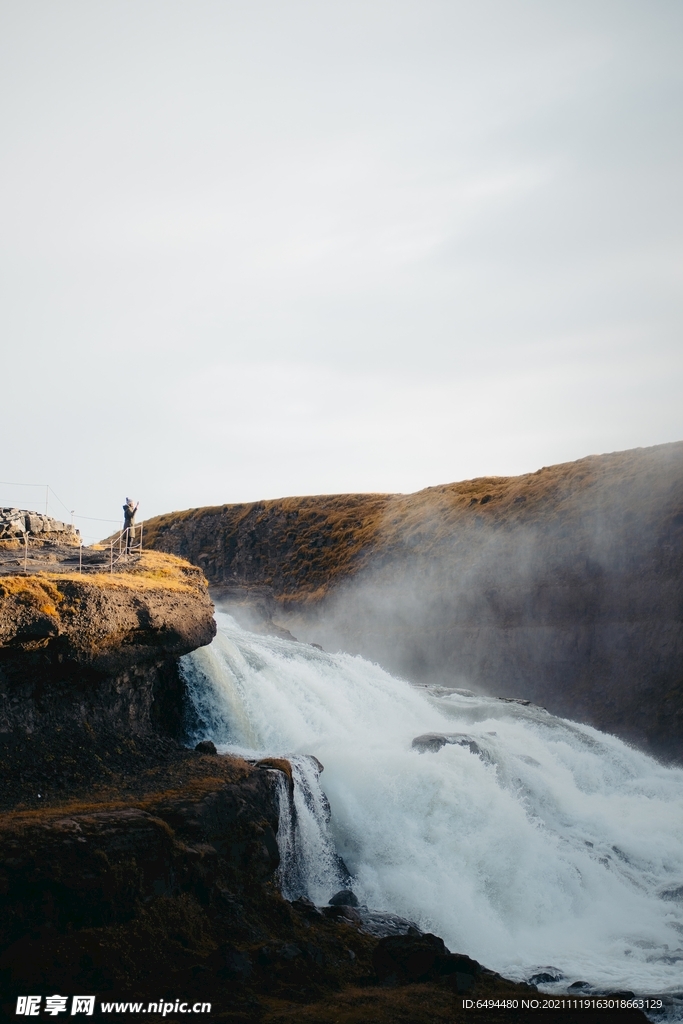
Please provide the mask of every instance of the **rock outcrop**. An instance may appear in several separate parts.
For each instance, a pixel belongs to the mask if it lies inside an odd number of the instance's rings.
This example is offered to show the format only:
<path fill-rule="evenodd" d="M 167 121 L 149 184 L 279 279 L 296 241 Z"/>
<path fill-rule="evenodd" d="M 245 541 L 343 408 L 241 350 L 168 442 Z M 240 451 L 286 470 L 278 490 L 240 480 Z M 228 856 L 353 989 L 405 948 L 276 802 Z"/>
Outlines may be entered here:
<path fill-rule="evenodd" d="M 29 652 L 40 649 L 42 664 L 70 663 L 106 671 L 163 653 L 176 657 L 209 643 L 215 634 L 212 603 L 201 571 L 174 557 L 145 552 L 140 559 L 116 572 L 103 572 L 80 576 L 75 573 L 46 573 L 0 577 L 0 652 L 11 661 L 11 651 Z"/>
<path fill-rule="evenodd" d="M 202 573 L 176 557 L 149 552 L 120 572 L 83 575 L 72 573 L 0 576 L 0 762 L 6 781 L 2 801 L 8 806 L 21 797 L 30 804 L 45 799 L 47 793 L 67 790 L 82 781 L 104 781 L 117 762 L 155 757 L 168 738 L 180 736 L 183 726 L 183 685 L 178 672 L 178 657 L 210 642 L 216 632 L 212 605 Z"/>
<path fill-rule="evenodd" d="M 683 442 L 588 458 L 514 478 L 484 478 L 430 488 L 412 495 L 351 495 L 293 498 L 172 513 L 146 522 L 146 537 L 153 547 L 181 555 L 204 569 L 216 600 L 259 616 L 275 630 L 289 629 L 300 639 L 363 655 L 412 680 L 467 686 L 495 696 L 516 695 L 547 707 L 549 711 L 593 724 L 666 756 L 683 758 Z"/>
<path fill-rule="evenodd" d="M 80 545 L 80 533 L 75 527 L 41 513 L 9 507 L 0 507 L 0 544 L 28 540 L 31 545 Z"/>

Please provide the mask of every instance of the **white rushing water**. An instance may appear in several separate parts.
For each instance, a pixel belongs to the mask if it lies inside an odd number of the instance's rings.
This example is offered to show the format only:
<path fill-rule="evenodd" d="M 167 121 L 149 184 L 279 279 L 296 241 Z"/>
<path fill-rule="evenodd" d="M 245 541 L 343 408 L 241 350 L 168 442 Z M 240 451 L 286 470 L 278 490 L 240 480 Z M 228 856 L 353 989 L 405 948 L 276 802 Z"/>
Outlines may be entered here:
<path fill-rule="evenodd" d="M 683 770 L 668 768 L 613 737 L 551 715 L 541 709 L 437 688 L 414 687 L 361 658 L 323 652 L 307 645 L 245 632 L 227 615 L 217 614 L 219 632 L 212 645 L 182 659 L 191 697 L 203 725 L 197 738 L 211 737 L 220 748 L 248 756 L 294 756 L 297 778 L 297 868 L 289 867 L 288 886 L 323 904 L 344 882 L 334 848 L 348 866 L 354 891 L 369 907 L 398 914 L 443 937 L 450 950 L 463 952 L 511 978 L 523 979 L 550 965 L 564 975 L 558 989 L 580 979 L 604 990 L 657 994 L 683 990 Z M 465 733 L 477 746 L 447 744 L 437 751 L 421 753 L 411 746 L 413 738 L 426 732 Z M 332 809 L 329 825 L 313 762 L 299 755 L 315 755 L 325 766 L 320 782 Z"/>

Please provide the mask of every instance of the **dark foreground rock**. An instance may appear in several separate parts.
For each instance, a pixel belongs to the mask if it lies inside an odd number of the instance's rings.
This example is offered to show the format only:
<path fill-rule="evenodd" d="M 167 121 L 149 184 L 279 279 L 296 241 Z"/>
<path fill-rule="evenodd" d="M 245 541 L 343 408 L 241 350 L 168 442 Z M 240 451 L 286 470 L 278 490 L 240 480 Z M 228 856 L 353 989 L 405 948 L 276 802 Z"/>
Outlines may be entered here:
<path fill-rule="evenodd" d="M 277 890 L 279 769 L 252 765 L 235 758 L 180 751 L 174 759 L 129 779 L 115 777 L 110 801 L 83 800 L 0 816 L 0 984 L 2 1011 L 13 1019 L 17 995 L 94 993 L 98 1001 L 155 1003 L 164 997 L 212 1004 L 211 1019 L 233 1022 L 401 1022 L 423 1024 L 471 1020 L 471 1011 L 463 1009 L 462 998 L 519 999 L 537 994 L 531 987 L 509 983 L 464 955 L 452 955 L 437 936 L 414 934 L 378 938 L 365 930 L 359 912 L 348 906 L 317 908 L 305 898 L 288 904 Z M 640 1014 L 627 1014 L 599 1020 L 645 1020 Z M 477 1014 L 478 1021 L 498 1020 L 501 1015 Z M 184 1017 L 168 1012 L 163 1019 L 177 1023 Z M 161 1014 L 150 1012 L 143 1019 L 162 1019 Z"/>
<path fill-rule="evenodd" d="M 443 940 L 429 933 L 418 936 L 389 936 L 381 939 L 373 953 L 373 966 L 380 982 L 386 984 L 398 984 L 445 977 L 449 978 L 457 992 L 463 994 L 471 989 L 483 971 L 478 962 L 466 956 L 451 954 L 446 948 Z"/>

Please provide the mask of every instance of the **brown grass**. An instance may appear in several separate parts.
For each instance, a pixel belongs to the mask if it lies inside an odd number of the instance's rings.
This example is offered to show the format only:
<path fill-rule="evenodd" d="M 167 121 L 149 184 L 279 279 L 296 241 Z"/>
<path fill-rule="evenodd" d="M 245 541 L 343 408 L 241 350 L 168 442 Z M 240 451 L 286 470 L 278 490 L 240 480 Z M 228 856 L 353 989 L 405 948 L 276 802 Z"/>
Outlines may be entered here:
<path fill-rule="evenodd" d="M 485 477 L 431 487 L 412 494 L 358 494 L 293 497 L 243 504 L 197 508 L 158 516 L 145 522 L 145 542 L 156 549 L 178 552 L 203 568 L 211 584 L 265 586 L 282 600 L 317 601 L 339 580 L 359 572 L 371 562 L 407 549 L 422 556 L 439 557 L 445 541 L 465 537 L 475 528 L 504 529 L 522 525 L 536 528 L 558 522 L 567 527 L 580 527 L 584 516 L 604 504 L 613 505 L 637 483 L 639 490 L 639 514 L 645 523 L 660 514 L 661 482 L 671 465 L 672 484 L 683 504 L 683 442 L 587 458 L 516 477 Z"/>
<path fill-rule="evenodd" d="M 0 814 L 0 831 L 14 831 L 66 817 L 135 808 L 152 813 L 161 805 L 182 800 L 197 801 L 228 784 L 237 782 L 249 775 L 253 768 L 241 758 L 234 756 L 210 757 L 187 754 L 173 767 L 164 766 L 143 772 L 137 780 L 137 792 L 121 794 L 121 782 L 130 780 L 112 779 L 111 785 L 99 787 L 85 799 L 81 797 L 65 799 L 40 808 L 28 809 L 17 808 Z"/>
<path fill-rule="evenodd" d="M 40 572 L 34 575 L 0 576 L 0 598 L 13 597 L 50 615 L 58 616 L 58 606 L 64 599 L 64 595 L 56 585 L 68 583 L 72 589 L 84 591 L 103 590 L 195 592 L 203 583 L 195 568 L 184 560 L 173 555 L 154 551 L 144 551 L 137 563 L 111 573 L 106 572 L 84 575 L 78 575 L 74 573 Z"/>
<path fill-rule="evenodd" d="M 166 590 L 188 592 L 197 590 L 197 582 L 192 573 L 189 577 L 186 573 L 191 567 L 186 561 L 173 555 L 154 551 L 146 551 L 141 554 L 139 561 L 126 568 L 110 573 L 105 572 L 80 576 L 70 573 L 44 573 L 46 579 L 74 582 L 84 586 L 92 585 L 104 589 L 147 590 Z"/>
<path fill-rule="evenodd" d="M 58 617 L 57 605 L 61 604 L 65 597 L 58 589 L 52 578 L 48 578 L 42 576 L 8 576 L 0 577 L 0 600 L 4 598 L 16 598 L 20 603 L 36 609 L 45 614 Z"/>

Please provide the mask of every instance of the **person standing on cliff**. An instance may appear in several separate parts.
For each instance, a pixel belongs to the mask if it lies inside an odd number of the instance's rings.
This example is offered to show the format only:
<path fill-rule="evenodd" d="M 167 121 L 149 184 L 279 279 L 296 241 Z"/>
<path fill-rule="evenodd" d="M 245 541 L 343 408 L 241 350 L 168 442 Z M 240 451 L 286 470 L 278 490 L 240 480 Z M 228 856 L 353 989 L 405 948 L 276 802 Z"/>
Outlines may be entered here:
<path fill-rule="evenodd" d="M 129 553 L 135 536 L 135 530 L 134 523 L 135 515 L 139 506 L 139 501 L 134 503 L 133 499 L 126 497 L 126 502 L 123 507 L 124 519 L 125 549 L 127 554 Z"/>

